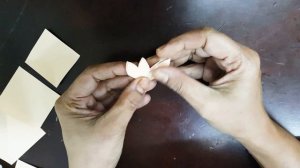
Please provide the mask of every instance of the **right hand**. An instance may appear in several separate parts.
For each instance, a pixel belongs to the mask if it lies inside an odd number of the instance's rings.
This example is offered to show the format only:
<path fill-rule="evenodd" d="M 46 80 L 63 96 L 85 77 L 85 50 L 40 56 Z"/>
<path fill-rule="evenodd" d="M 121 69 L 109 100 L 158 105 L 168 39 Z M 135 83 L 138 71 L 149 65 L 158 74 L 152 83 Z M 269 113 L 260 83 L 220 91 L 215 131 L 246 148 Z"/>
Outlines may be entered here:
<path fill-rule="evenodd" d="M 261 83 L 260 60 L 258 54 L 254 51 L 234 41 L 225 35 L 210 28 L 192 31 L 179 36 L 173 39 L 166 44 L 157 49 L 157 56 L 160 58 L 170 58 L 175 66 L 180 66 L 189 60 L 194 62 L 195 64 L 180 67 L 180 69 L 172 67 L 166 67 L 157 69 L 153 73 L 155 79 L 165 84 L 178 93 L 198 111 L 200 115 L 208 121 L 212 125 L 221 131 L 237 138 L 252 138 L 258 136 L 258 132 L 267 126 L 273 124 L 265 111 L 263 105 Z M 208 83 L 208 86 L 195 79 L 201 79 Z"/>

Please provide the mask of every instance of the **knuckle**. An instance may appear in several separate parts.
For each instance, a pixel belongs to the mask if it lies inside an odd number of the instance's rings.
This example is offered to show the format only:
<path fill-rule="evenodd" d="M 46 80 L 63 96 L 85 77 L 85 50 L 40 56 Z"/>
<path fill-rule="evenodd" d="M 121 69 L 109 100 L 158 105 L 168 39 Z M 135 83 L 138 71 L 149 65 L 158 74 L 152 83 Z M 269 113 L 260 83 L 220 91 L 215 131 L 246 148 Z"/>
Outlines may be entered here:
<path fill-rule="evenodd" d="M 96 64 L 90 65 L 86 67 L 85 71 L 91 71 L 98 68 L 103 67 L 117 66 L 121 66 L 125 65 L 125 62 L 119 61 L 114 61 L 116 62 L 112 62 L 101 64 Z"/>
<path fill-rule="evenodd" d="M 65 93 L 59 97 L 56 101 L 54 107 L 56 112 L 60 113 L 71 112 L 77 112 L 77 109 L 75 105 L 77 103 Z"/>
<path fill-rule="evenodd" d="M 112 64 L 117 66 L 121 66 L 125 65 L 125 62 L 119 61 L 115 61 L 117 62 L 112 62 Z"/>
<path fill-rule="evenodd" d="M 138 101 L 133 97 L 135 97 L 137 96 L 133 93 L 129 94 L 128 92 L 127 94 L 125 94 L 123 98 L 121 100 L 120 105 L 121 107 L 125 107 L 132 111 L 138 108 Z"/>
<path fill-rule="evenodd" d="M 253 67 L 254 69 L 259 71 L 260 69 L 260 59 L 259 54 L 255 51 L 251 49 L 249 49 L 249 53 L 251 65 L 252 69 Z"/>
<path fill-rule="evenodd" d="M 88 65 L 84 71 L 85 72 L 89 72 L 93 70 L 97 65 L 89 65 L 89 67 Z"/>
<path fill-rule="evenodd" d="M 176 37 L 173 37 L 170 41 L 169 39 L 168 43 L 165 45 L 168 46 L 176 44 L 182 40 L 182 38 L 187 34 L 183 34 L 181 35 L 180 35 Z"/>
<path fill-rule="evenodd" d="M 61 97 L 59 97 L 55 102 L 55 109 L 59 107 L 61 103 Z"/>
<path fill-rule="evenodd" d="M 137 109 L 138 105 L 139 104 L 135 101 L 129 98 L 128 100 L 127 98 L 127 103 L 130 110 L 134 110 Z"/>
<path fill-rule="evenodd" d="M 261 63 L 260 61 L 260 57 L 258 53 L 256 51 L 252 50 L 251 49 L 254 61 L 255 65 L 256 64 L 259 68 Z"/>
<path fill-rule="evenodd" d="M 60 113 L 65 110 L 66 106 L 65 108 L 66 105 L 63 104 L 65 104 L 63 100 L 62 96 L 58 98 L 55 103 L 54 108 L 57 113 Z"/>
<path fill-rule="evenodd" d="M 103 69 L 109 68 L 108 69 L 112 67 L 117 68 L 121 68 L 122 66 L 125 70 L 126 63 L 121 61 L 118 61 L 114 62 L 106 63 L 102 65 L 103 67 Z"/>
<path fill-rule="evenodd" d="M 159 48 L 157 48 L 155 52 L 157 55 L 158 56 L 160 56 L 161 49 Z"/>
<path fill-rule="evenodd" d="M 247 63 L 248 61 L 247 68 L 251 69 L 251 72 L 259 72 L 260 70 L 260 58 L 259 54 L 255 51 L 247 47 L 242 47 L 242 49 L 243 55 L 246 60 Z"/>
<path fill-rule="evenodd" d="M 212 33 L 217 32 L 214 28 L 210 27 L 204 27 L 202 28 L 193 30 L 193 31 L 186 33 L 192 35 L 193 37 L 194 34 L 192 33 L 201 34 L 205 34 L 203 35 Z"/>
<path fill-rule="evenodd" d="M 207 32 L 215 32 L 216 30 L 214 28 L 210 27 L 205 27 L 201 30 Z"/>

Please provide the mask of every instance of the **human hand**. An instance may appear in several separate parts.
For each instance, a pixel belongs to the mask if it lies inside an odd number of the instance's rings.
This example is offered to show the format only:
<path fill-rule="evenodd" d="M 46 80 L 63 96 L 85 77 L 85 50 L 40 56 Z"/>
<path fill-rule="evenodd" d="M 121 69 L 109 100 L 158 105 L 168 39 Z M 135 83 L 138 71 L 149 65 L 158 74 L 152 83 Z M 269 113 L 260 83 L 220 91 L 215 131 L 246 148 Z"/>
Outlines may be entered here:
<path fill-rule="evenodd" d="M 93 66 L 88 68 L 80 75 L 63 95 L 56 102 L 55 107 L 62 129 L 63 137 L 67 152 L 69 161 L 69 167 L 73 168 L 80 167 L 90 168 L 101 167 L 115 167 L 121 154 L 126 128 L 128 123 L 136 109 L 140 108 L 149 103 L 150 97 L 146 92 L 154 88 L 157 83 L 146 78 L 141 78 L 133 80 L 127 76 L 125 69 L 125 63 L 119 62 L 114 62 Z"/>
<path fill-rule="evenodd" d="M 261 86 L 260 63 L 258 54 L 254 51 L 234 41 L 225 35 L 210 28 L 192 31 L 179 36 L 173 39 L 166 44 L 157 49 L 157 56 L 161 58 L 171 58 L 174 65 L 179 66 L 190 60 L 196 64 L 180 67 L 181 70 L 174 68 L 161 68 L 153 72 L 156 79 L 161 82 L 167 85 L 186 99 L 199 113 L 203 117 L 212 125 L 222 131 L 235 137 L 247 138 L 254 135 L 261 126 L 271 121 L 264 110 L 262 100 Z M 210 84 L 207 86 L 194 79 L 201 79 Z"/>
<path fill-rule="evenodd" d="M 212 125 L 221 131 L 231 135 L 241 142 L 258 161 L 265 167 L 279 168 L 286 167 L 299 167 L 300 163 L 300 144 L 296 139 L 270 119 L 264 109 L 263 105 L 261 83 L 260 60 L 258 54 L 254 51 L 234 41 L 225 35 L 210 28 L 192 31 L 179 36 L 173 39 L 166 44 L 157 49 L 157 56 L 161 58 L 171 58 L 174 65 L 179 66 L 190 60 L 196 63 L 186 66 L 181 66 L 179 71 L 179 68 L 166 67 L 157 69 L 153 73 L 154 78 L 168 86 L 186 99 L 198 112 L 198 113 Z M 210 84 L 207 86 L 194 79 L 201 79 Z M 282 151 L 286 152 L 282 156 Z"/>

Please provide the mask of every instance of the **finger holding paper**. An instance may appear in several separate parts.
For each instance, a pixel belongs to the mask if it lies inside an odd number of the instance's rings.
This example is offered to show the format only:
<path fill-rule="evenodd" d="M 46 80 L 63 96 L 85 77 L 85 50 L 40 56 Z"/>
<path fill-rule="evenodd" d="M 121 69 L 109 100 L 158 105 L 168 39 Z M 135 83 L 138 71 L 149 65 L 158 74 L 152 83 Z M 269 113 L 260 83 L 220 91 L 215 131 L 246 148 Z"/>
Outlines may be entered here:
<path fill-rule="evenodd" d="M 249 109 L 256 107 L 259 115 L 251 117 L 263 116 L 260 118 L 266 118 L 265 112 L 260 112 L 263 108 L 262 103 L 260 82 L 259 59 L 257 54 L 250 49 L 244 47 L 223 34 L 212 29 L 204 28 L 206 29 L 192 31 L 179 36 L 173 39 L 168 43 L 157 49 L 157 56 L 163 58 L 171 57 L 169 58 L 181 59 L 174 57 L 183 51 L 188 51 L 195 50 L 190 54 L 195 54 L 199 57 L 207 58 L 204 63 L 181 67 L 182 70 L 171 68 L 160 68 L 153 72 L 154 78 L 161 82 L 166 84 L 183 96 L 205 118 L 223 131 L 232 135 L 239 134 L 239 131 L 232 129 L 231 124 L 226 123 L 232 119 L 224 120 L 227 116 L 234 118 L 241 115 L 234 114 L 238 112 L 231 107 L 238 108 L 237 103 L 242 108 Z M 201 78 L 209 82 L 209 87 L 185 75 L 187 74 L 197 79 Z M 240 64 L 235 69 L 231 69 L 231 65 L 236 62 Z M 227 108 L 226 116 L 217 113 Z M 246 116 L 239 121 L 248 120 Z M 197 55 L 197 50 L 201 50 L 200 55 Z M 244 91 L 251 90 L 250 93 Z M 220 71 L 224 72 L 223 76 Z M 244 125 L 242 124 L 233 124 L 236 125 Z M 231 97 L 235 97 L 234 101 Z"/>
<path fill-rule="evenodd" d="M 133 80 L 127 76 L 125 68 L 125 63 L 121 62 L 114 62 L 90 67 L 85 70 L 74 82 L 69 88 L 57 101 L 55 107 L 62 129 L 64 141 L 68 155 L 70 167 L 95 167 L 96 165 L 102 167 L 115 167 L 121 154 L 126 129 L 127 125 L 135 111 L 149 103 L 151 97 L 146 92 L 154 88 L 157 82 L 151 81 L 147 78 L 141 78 Z"/>
<path fill-rule="evenodd" d="M 153 77 L 164 84 L 168 86 L 179 94 L 189 102 L 198 112 L 198 113 L 212 125 L 221 131 L 234 137 L 242 143 L 259 162 L 265 167 L 279 168 L 284 167 L 297 167 L 300 163 L 300 144 L 296 139 L 271 120 L 265 110 L 263 105 L 261 84 L 260 63 L 259 55 L 254 51 L 234 41 L 225 35 L 212 29 L 206 29 L 189 32 L 173 39 L 169 42 L 158 49 L 156 54 L 161 58 L 172 58 L 172 61 L 179 62 L 186 58 L 185 52 L 190 52 L 189 58 L 195 62 L 194 58 L 199 57 L 206 59 L 202 66 L 198 67 L 198 73 L 192 74 L 196 67 L 185 67 L 184 71 L 177 68 L 169 67 L 159 68 L 153 72 Z M 208 86 L 196 80 L 201 76 L 203 80 L 209 82 Z M 278 159 L 278 156 L 284 150 L 286 154 Z M 218 75 L 222 70 L 224 74 Z"/>

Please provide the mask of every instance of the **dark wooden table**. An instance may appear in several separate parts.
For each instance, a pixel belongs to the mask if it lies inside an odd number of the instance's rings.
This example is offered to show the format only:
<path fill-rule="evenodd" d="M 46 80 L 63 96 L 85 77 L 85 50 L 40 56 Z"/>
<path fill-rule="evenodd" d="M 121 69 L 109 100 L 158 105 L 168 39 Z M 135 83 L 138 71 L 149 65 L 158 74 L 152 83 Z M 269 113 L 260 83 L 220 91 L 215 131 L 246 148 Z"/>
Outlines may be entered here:
<path fill-rule="evenodd" d="M 255 49 L 260 53 L 262 62 L 264 97 L 266 108 L 272 117 L 295 136 L 300 136 L 300 80 L 299 76 L 300 68 L 300 1 L 296 0 L 197 0 L 105 0 L 43 0 L 1 0 L 0 5 L 0 91 L 2 91 L 17 68 L 20 65 L 58 93 L 62 93 L 85 67 L 91 64 L 120 60 L 138 60 L 142 56 L 147 57 L 155 53 L 155 48 L 177 35 L 189 30 L 205 26 L 210 26 L 226 33 L 238 41 Z M 188 168 L 198 167 L 209 168 L 221 167 L 226 168 L 254 168 L 259 166 L 243 146 L 232 138 L 219 132 L 206 123 L 184 100 L 165 87 L 160 85 L 151 93 L 153 99 L 149 105 L 135 113 L 128 127 L 125 142 L 124 149 L 118 168 L 163 168 L 167 167 Z M 25 59 L 45 27 L 60 38 L 81 55 L 79 60 L 58 88 L 54 88 L 24 63 Z M 56 115 L 53 110 L 42 127 L 48 133 L 20 159 L 42 168 L 67 168 L 67 159 L 64 147 L 59 124 L 56 119 Z M 10 167 L 1 162 L 4 167 Z"/>

